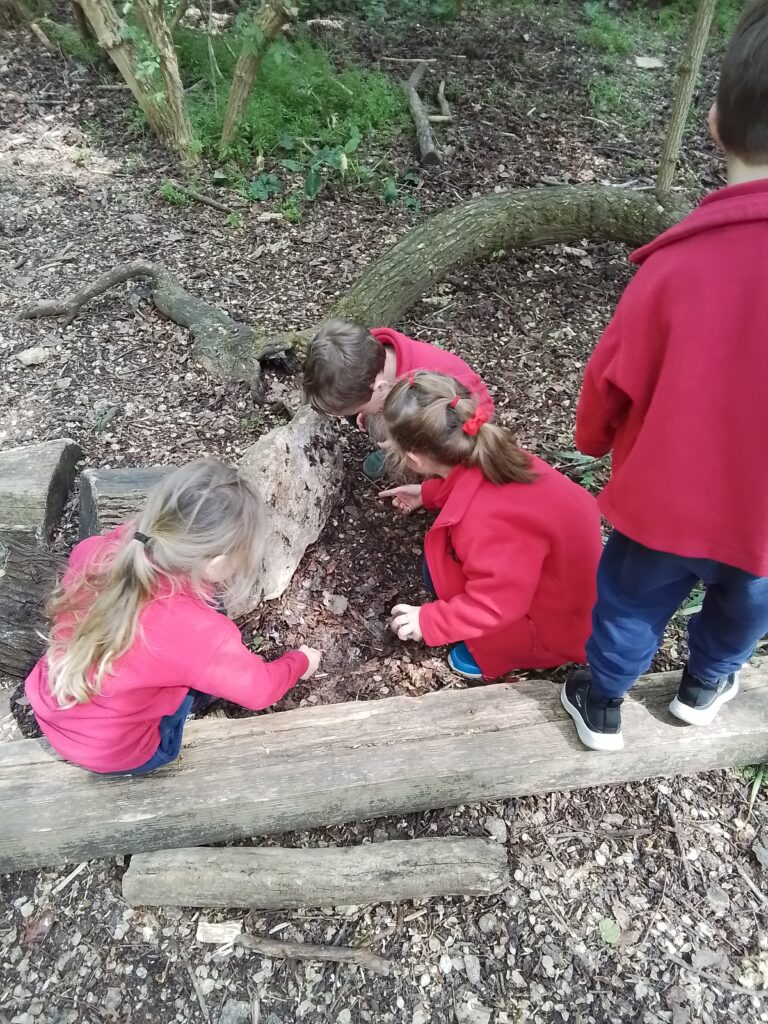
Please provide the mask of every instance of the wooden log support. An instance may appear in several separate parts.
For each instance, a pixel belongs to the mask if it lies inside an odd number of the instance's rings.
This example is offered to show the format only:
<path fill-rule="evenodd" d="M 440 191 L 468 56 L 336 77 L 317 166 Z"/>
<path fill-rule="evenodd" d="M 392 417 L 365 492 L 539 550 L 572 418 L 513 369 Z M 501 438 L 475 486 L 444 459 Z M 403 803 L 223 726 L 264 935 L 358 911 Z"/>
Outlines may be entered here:
<path fill-rule="evenodd" d="M 343 906 L 454 895 L 488 896 L 500 892 L 510 882 L 506 850 L 495 841 L 473 838 L 430 838 L 384 842 L 353 847 L 312 849 L 276 848 L 205 848 L 161 851 L 134 856 L 123 880 L 123 896 L 131 906 L 237 907 L 271 910 Z"/>
<path fill-rule="evenodd" d="M 70 439 L 58 439 L 0 451 L 0 674 L 16 679 L 25 677 L 43 651 L 41 635 L 47 628 L 44 609 L 45 603 L 63 566 L 63 560 L 48 547 L 52 532 L 60 517 L 74 481 L 77 463 L 83 457 L 80 448 Z"/>
<path fill-rule="evenodd" d="M 399 697 L 318 707 L 241 719 L 193 721 L 185 731 L 181 759 L 159 772 L 143 778 L 95 776 L 57 759 L 39 740 L 13 742 L 0 745 L 0 873 L 104 856 L 200 845 L 474 802 L 702 771 L 768 760 L 768 658 L 741 673 L 742 691 L 705 731 L 682 725 L 670 716 L 666 707 L 677 690 L 679 672 L 645 677 L 632 692 L 623 709 L 626 748 L 620 752 L 602 755 L 582 749 L 559 701 L 558 687 L 542 680 L 441 692 L 418 698 Z"/>
<path fill-rule="evenodd" d="M 118 525 L 139 512 L 149 491 L 172 467 L 139 467 L 141 468 L 88 469 L 81 475 L 79 496 L 80 540 L 100 534 Z"/>
<path fill-rule="evenodd" d="M 427 63 L 421 60 L 408 79 L 402 83 L 407 97 L 411 114 L 415 125 L 421 163 L 426 166 L 436 166 L 442 163 L 442 155 L 437 145 L 430 121 L 418 91 L 422 80 L 427 70 Z"/>

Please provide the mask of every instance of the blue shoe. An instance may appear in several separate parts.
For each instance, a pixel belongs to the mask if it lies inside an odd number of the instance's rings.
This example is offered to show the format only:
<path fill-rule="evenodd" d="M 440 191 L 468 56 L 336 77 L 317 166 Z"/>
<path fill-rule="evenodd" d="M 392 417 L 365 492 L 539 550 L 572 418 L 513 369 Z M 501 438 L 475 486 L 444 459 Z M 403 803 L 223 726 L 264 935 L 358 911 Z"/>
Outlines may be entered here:
<path fill-rule="evenodd" d="M 466 679 L 473 680 L 483 680 L 483 675 L 482 671 L 471 654 L 465 643 L 461 642 L 453 647 L 448 658 L 448 663 L 451 669 L 456 673 Z"/>
<path fill-rule="evenodd" d="M 385 477 L 387 469 L 387 453 L 380 449 L 369 454 L 363 462 L 362 467 L 364 475 L 369 479 L 373 481 L 378 481 Z"/>

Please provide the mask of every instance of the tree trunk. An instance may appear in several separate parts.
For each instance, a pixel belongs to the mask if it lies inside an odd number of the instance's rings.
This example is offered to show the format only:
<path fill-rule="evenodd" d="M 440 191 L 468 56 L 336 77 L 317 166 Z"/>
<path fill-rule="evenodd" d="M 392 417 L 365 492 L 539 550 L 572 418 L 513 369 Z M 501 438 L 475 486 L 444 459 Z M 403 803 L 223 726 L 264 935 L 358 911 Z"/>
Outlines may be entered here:
<path fill-rule="evenodd" d="M 156 83 L 146 82 L 137 76 L 138 54 L 126 31 L 126 25 L 118 15 L 111 0 L 81 0 L 81 5 L 99 44 L 107 52 L 133 94 L 155 135 L 187 163 L 193 163 L 196 158 L 175 55 L 170 34 L 162 19 L 158 0 L 144 0 L 137 8 L 145 19 L 148 33 L 157 50 L 160 63 L 160 70 L 166 89 L 158 95 Z"/>
<path fill-rule="evenodd" d="M 44 645 L 42 637 L 47 630 L 44 605 L 63 566 L 63 558 L 50 550 L 49 543 L 73 484 L 77 462 L 83 454 L 74 442 L 64 438 L 0 451 L 0 675 L 23 679 L 41 655 Z"/>
<path fill-rule="evenodd" d="M 123 879 L 123 896 L 131 906 L 237 907 L 275 910 L 356 905 L 454 895 L 491 896 L 510 883 L 506 851 L 498 842 L 475 838 L 430 838 L 394 841 L 339 848 L 306 849 L 263 847 L 215 849 L 211 848 L 172 850 L 136 855 Z"/>
<path fill-rule="evenodd" d="M 454 270 L 486 258 L 494 252 L 589 240 L 597 242 L 611 240 L 637 245 L 647 242 L 681 218 L 685 208 L 660 205 L 653 195 L 609 186 L 567 186 L 516 190 L 465 202 L 434 215 L 411 231 L 368 268 L 328 315 L 358 320 L 370 325 L 395 323 L 414 302 Z"/>
<path fill-rule="evenodd" d="M 520 189 L 465 202 L 434 215 L 412 230 L 370 266 L 326 316 L 348 317 L 371 325 L 397 322 L 417 299 L 453 271 L 498 252 L 558 243 L 614 240 L 637 246 L 649 241 L 683 216 L 688 208 L 682 203 L 662 205 L 652 194 L 607 186 L 565 186 L 556 188 Z M 259 362 L 292 348 L 302 352 L 313 329 L 269 336 L 237 322 L 223 312 L 187 292 L 164 267 L 143 260 L 117 266 L 75 294 L 60 300 L 40 300 L 21 314 L 25 317 L 65 316 L 68 324 L 86 303 L 117 284 L 139 277 L 151 280 L 155 305 L 168 318 L 192 331 L 195 356 L 211 374 L 225 380 L 248 381 L 258 377 Z"/>
<path fill-rule="evenodd" d="M 240 122 L 245 112 L 261 61 L 268 45 L 291 19 L 292 13 L 285 0 L 262 0 L 262 5 L 256 15 L 251 30 L 252 34 L 247 32 L 235 68 L 223 125 L 221 140 L 221 147 L 229 146 L 233 142 Z"/>
<path fill-rule="evenodd" d="M 4 27 L 11 28 L 24 24 L 28 24 L 32 19 L 30 13 L 25 6 L 20 0 L 0 0 L 0 28 Z"/>
<path fill-rule="evenodd" d="M 685 126 L 716 6 L 716 0 L 700 0 L 693 19 L 678 73 L 677 85 L 660 162 L 656 185 L 656 194 L 661 199 L 667 196 L 672 186 Z"/>

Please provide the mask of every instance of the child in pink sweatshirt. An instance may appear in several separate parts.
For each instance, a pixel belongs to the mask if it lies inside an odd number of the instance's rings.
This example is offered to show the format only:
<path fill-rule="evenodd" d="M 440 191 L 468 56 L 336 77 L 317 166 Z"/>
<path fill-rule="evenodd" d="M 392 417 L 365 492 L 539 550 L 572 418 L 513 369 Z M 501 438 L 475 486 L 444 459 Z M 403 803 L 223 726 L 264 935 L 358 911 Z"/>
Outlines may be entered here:
<path fill-rule="evenodd" d="M 100 537 L 89 538 L 74 549 L 60 589 L 50 604 L 53 624 L 48 651 L 26 680 L 26 693 L 41 729 L 60 756 L 95 773 L 145 774 L 172 762 L 179 754 L 186 717 L 219 696 L 256 711 L 276 702 L 301 679 L 309 678 L 319 666 L 320 652 L 304 646 L 267 664 L 244 646 L 237 626 L 216 608 L 221 598 L 231 608 L 247 595 L 259 572 L 266 516 L 259 494 L 233 470 L 214 460 L 202 460 L 169 473 L 152 492 L 139 519 Z"/>

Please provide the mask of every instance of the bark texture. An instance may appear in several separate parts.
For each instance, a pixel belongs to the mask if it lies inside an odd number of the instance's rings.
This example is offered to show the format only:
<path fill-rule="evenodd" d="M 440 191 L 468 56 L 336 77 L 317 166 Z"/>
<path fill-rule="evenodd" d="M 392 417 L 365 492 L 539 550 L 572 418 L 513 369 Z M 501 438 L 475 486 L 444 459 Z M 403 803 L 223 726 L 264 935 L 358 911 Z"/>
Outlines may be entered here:
<path fill-rule="evenodd" d="M 80 0 L 80 4 L 99 44 L 109 55 L 143 111 L 152 130 L 159 140 L 188 163 L 195 162 L 191 129 L 184 104 L 184 97 L 171 36 L 162 16 L 159 0 L 137 0 L 137 10 L 158 53 L 164 90 L 158 93 L 157 83 L 146 81 L 137 73 L 139 62 L 136 48 L 128 36 L 125 24 L 118 14 L 111 0 Z"/>
<path fill-rule="evenodd" d="M 83 454 L 73 441 L 61 439 L 0 451 L 0 674 L 15 678 L 23 678 L 42 654 L 47 624 L 44 611 L 45 603 L 64 565 L 63 558 L 49 549 L 51 534 L 60 517 L 73 483 L 77 464 Z"/>
<path fill-rule="evenodd" d="M 93 776 L 55 758 L 40 740 L 0 743 L 0 804 L 4 812 L 0 840 L 0 873 L 129 853 L 203 845 L 377 817 L 581 787 L 615 784 L 660 775 L 687 774 L 729 766 L 760 763 L 768 759 L 768 658 L 743 671 L 739 699 L 724 707 L 703 740 L 698 730 L 681 727 L 666 710 L 679 685 L 679 672 L 643 678 L 623 706 L 624 725 L 633 742 L 623 751 L 600 757 L 580 747 L 560 703 L 558 688 L 538 680 L 440 692 L 419 698 L 398 697 L 331 705 L 242 719 L 193 721 L 185 729 L 181 760 L 145 778 Z"/>
<path fill-rule="evenodd" d="M 426 166 L 436 166 L 442 163 L 442 155 L 437 145 L 430 121 L 418 91 L 422 80 L 427 70 L 427 64 L 422 61 L 416 67 L 410 76 L 403 84 L 416 131 L 421 163 Z"/>
<path fill-rule="evenodd" d="M 254 22 L 258 35 L 258 39 L 247 39 L 244 43 L 235 67 L 222 129 L 221 144 L 224 147 L 231 145 L 246 109 L 265 50 L 290 20 L 292 15 L 288 3 L 283 0 L 263 0 L 262 5 L 255 17 Z"/>
<path fill-rule="evenodd" d="M 283 848 L 206 848 L 162 851 L 136 855 L 123 879 L 123 896 L 131 906 L 234 907 L 281 910 L 309 907 L 334 907 L 455 895 L 489 896 L 501 891 L 510 882 L 506 850 L 494 841 L 471 838 L 436 838 L 384 842 L 352 847 L 311 849 Z"/>
<path fill-rule="evenodd" d="M 716 0 L 700 0 L 693 19 L 678 73 L 677 84 L 663 149 L 660 159 L 656 188 L 657 195 L 662 199 L 671 191 L 685 126 L 716 6 Z"/>

